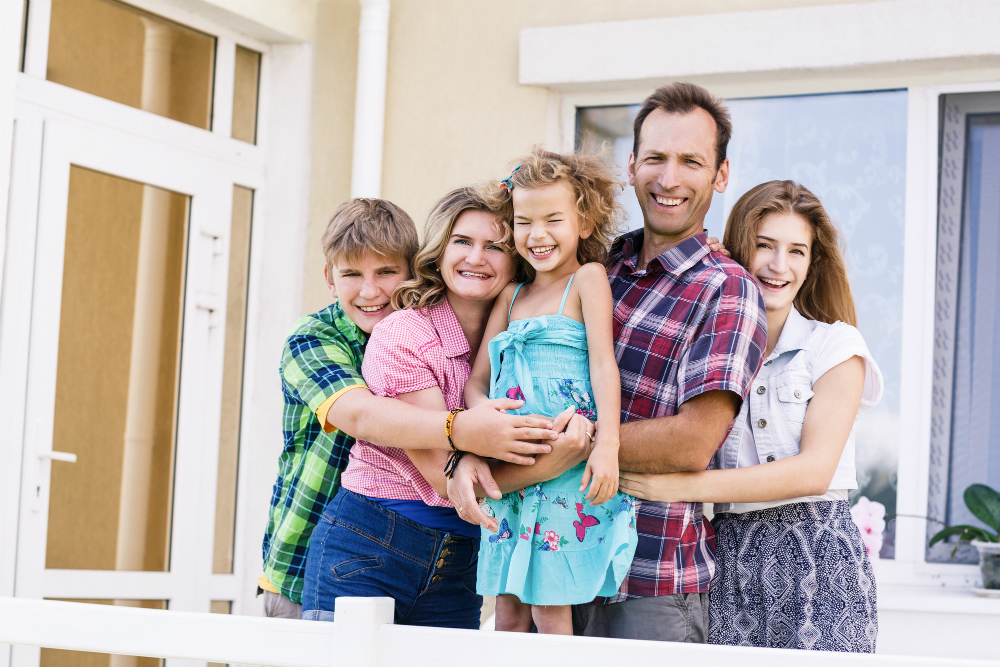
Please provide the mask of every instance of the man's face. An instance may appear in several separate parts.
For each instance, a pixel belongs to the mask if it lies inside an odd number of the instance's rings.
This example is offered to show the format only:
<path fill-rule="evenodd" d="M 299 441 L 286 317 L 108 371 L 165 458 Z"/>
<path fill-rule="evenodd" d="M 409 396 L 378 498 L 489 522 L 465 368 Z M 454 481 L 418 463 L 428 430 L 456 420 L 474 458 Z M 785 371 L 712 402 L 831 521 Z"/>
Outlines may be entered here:
<path fill-rule="evenodd" d="M 371 253 L 366 253 L 360 260 L 350 261 L 345 258 L 339 258 L 330 266 L 324 266 L 324 277 L 332 297 L 337 298 L 345 314 L 363 331 L 370 333 L 375 325 L 393 311 L 390 301 L 391 295 L 400 282 L 409 278 L 408 263 L 403 259 L 387 259 Z"/>
<path fill-rule="evenodd" d="M 702 232 L 705 216 L 710 206 L 713 192 L 724 192 L 728 182 L 728 159 L 716 170 L 716 125 L 710 114 L 699 107 L 686 114 L 671 114 L 658 109 L 649 114 L 642 125 L 637 154 L 629 155 L 629 184 L 634 186 L 644 218 L 646 233 L 654 235 L 660 242 L 674 244 Z"/>

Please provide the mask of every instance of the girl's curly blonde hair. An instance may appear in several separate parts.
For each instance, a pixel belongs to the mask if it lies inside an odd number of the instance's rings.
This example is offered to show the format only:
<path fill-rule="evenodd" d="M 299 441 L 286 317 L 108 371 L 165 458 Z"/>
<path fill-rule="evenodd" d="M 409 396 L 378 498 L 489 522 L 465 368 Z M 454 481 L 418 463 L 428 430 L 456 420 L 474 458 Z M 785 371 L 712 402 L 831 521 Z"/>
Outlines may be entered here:
<path fill-rule="evenodd" d="M 617 196 L 624 188 L 623 182 L 615 175 L 608 151 L 596 154 L 560 154 L 535 147 L 530 154 L 516 161 L 520 164 L 508 178 L 500 182 L 502 187 L 496 191 L 502 200 L 493 206 L 508 230 L 513 230 L 513 208 L 511 194 L 513 189 L 542 187 L 564 180 L 570 185 L 575 196 L 577 213 L 581 217 L 581 230 L 592 229 L 588 238 L 581 238 L 577 250 L 578 261 L 582 264 L 592 262 L 605 263 L 612 242 L 622 232 L 625 210 L 618 202 Z"/>

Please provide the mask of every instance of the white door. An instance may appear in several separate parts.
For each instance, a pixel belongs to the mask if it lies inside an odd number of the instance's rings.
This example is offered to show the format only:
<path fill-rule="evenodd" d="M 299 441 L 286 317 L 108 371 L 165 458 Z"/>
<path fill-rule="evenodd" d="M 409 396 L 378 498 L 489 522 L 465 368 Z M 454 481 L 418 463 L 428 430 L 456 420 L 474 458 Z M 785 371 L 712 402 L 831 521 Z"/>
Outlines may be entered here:
<path fill-rule="evenodd" d="M 213 547 L 222 388 L 230 222 L 232 213 L 233 169 L 211 156 L 200 158 L 161 141 L 116 127 L 106 119 L 82 119 L 21 99 L 16 114 L 15 180 L 12 185 L 8 275 L 19 279 L 6 290 L 13 319 L 3 324 L 8 346 L 23 338 L 24 396 L 2 409 L 8 417 L 23 409 L 22 478 L 14 595 L 207 612 L 214 598 Z M 107 103 L 68 89 L 59 89 L 59 107 Z M 14 647 L 13 665 L 39 665 L 38 648 Z M 152 124 L 171 122 L 153 117 Z"/>

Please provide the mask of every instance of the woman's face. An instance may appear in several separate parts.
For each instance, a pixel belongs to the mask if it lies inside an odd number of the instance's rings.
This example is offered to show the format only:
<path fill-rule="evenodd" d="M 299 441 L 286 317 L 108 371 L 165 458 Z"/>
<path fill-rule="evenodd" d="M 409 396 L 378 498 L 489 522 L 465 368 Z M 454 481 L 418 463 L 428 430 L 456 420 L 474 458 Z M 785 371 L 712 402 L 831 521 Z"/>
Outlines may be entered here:
<path fill-rule="evenodd" d="M 512 279 L 515 272 L 515 258 L 506 253 L 504 246 L 496 240 L 503 237 L 495 216 L 490 213 L 474 210 L 467 210 L 458 216 L 442 255 L 438 261 L 438 266 L 451 298 L 457 297 L 474 302 L 492 302 Z"/>
<path fill-rule="evenodd" d="M 758 229 L 756 241 L 756 253 L 748 269 L 760 287 L 767 311 L 789 311 L 798 292 L 806 279 L 810 264 L 813 233 L 811 225 L 799 215 L 787 213 L 769 213 L 762 219 Z"/>

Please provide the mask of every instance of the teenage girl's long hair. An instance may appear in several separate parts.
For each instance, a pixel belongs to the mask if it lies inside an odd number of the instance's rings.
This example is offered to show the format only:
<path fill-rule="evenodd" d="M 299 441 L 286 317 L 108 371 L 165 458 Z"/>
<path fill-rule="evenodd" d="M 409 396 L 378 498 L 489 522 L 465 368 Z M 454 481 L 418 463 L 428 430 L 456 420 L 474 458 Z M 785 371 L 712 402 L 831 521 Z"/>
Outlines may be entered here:
<path fill-rule="evenodd" d="M 805 187 L 790 180 L 766 182 L 751 189 L 738 200 L 728 218 L 723 240 L 733 259 L 748 269 L 756 253 L 758 231 L 762 218 L 771 213 L 796 214 L 810 224 L 813 230 L 810 265 L 804 282 L 794 300 L 794 307 L 806 318 L 828 323 L 840 321 L 856 326 L 856 312 L 843 255 L 843 236 L 833 223 L 817 197 Z"/>

